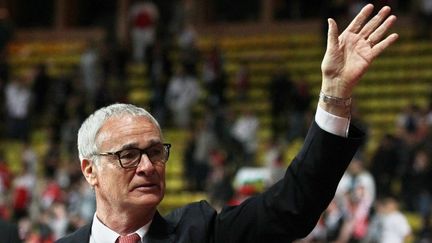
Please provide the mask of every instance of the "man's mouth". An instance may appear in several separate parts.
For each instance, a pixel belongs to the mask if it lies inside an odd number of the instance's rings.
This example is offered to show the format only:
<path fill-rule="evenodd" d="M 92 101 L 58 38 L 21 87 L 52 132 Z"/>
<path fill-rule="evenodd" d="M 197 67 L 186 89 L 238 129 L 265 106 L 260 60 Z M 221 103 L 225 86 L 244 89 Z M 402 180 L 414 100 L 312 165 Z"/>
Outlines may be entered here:
<path fill-rule="evenodd" d="M 143 183 L 145 184 L 140 184 L 133 187 L 132 190 L 144 191 L 144 192 L 158 189 L 159 188 L 157 184 L 153 183 Z"/>

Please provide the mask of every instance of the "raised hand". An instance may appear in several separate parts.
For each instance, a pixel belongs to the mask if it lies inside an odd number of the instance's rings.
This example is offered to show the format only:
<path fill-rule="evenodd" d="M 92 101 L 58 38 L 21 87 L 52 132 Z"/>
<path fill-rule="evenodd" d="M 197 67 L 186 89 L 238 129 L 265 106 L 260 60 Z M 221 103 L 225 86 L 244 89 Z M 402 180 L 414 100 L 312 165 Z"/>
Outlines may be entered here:
<path fill-rule="evenodd" d="M 329 28 L 328 32 L 327 49 L 321 65 L 323 78 L 322 83 L 322 92 L 328 95 L 340 98 L 346 98 L 351 97 L 353 89 L 374 59 L 388 47 L 397 40 L 398 34 L 394 33 L 384 38 L 387 31 L 393 24 L 397 18 L 393 15 L 390 15 L 391 8 L 387 6 L 382 8 L 375 17 L 368 20 L 373 11 L 373 4 L 367 4 L 352 21 L 346 29 L 339 35 L 336 22 L 332 19 L 328 19 Z"/>

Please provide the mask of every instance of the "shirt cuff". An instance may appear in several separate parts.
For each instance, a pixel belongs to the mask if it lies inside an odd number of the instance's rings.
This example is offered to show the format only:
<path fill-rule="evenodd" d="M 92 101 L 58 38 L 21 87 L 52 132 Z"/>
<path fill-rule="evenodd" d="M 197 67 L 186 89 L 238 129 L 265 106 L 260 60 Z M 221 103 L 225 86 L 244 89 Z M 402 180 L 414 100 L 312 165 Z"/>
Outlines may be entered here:
<path fill-rule="evenodd" d="M 325 131 L 333 134 L 336 135 L 344 137 L 348 137 L 349 126 L 350 124 L 350 120 L 351 119 L 342 117 L 336 116 L 326 111 L 320 107 L 318 105 L 317 110 L 315 117 L 315 120 L 319 127 Z"/>

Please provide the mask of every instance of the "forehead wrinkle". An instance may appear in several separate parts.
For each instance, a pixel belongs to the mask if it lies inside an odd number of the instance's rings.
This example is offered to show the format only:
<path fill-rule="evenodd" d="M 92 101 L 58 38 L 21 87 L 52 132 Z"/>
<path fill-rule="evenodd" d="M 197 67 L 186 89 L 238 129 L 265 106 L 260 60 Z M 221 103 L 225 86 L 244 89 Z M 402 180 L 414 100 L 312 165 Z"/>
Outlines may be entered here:
<path fill-rule="evenodd" d="M 162 134 L 159 128 L 149 118 L 142 116 L 136 116 L 122 117 L 117 116 L 107 119 L 106 121 L 99 130 L 96 135 L 96 144 L 99 149 L 102 143 L 102 142 L 107 140 L 112 135 L 110 130 L 105 129 L 106 124 L 113 121 L 113 119 L 120 119 L 114 122 L 120 122 L 120 120 L 125 119 L 129 120 L 136 118 L 142 118 L 146 119 L 149 123 L 142 124 L 144 130 L 148 129 L 151 130 L 155 129 L 158 134 L 158 138 L 151 138 L 147 143 L 146 147 L 149 146 L 160 143 L 162 143 Z M 121 145 L 121 147 L 116 150 L 117 151 L 130 148 L 138 148 L 139 146 L 138 142 L 132 142 Z M 125 121 L 121 122 L 123 130 L 128 126 L 134 126 L 133 122 L 129 122 Z M 131 133 L 130 136 L 135 136 L 135 131 L 132 135 Z M 139 133 L 141 131 L 136 131 Z"/>

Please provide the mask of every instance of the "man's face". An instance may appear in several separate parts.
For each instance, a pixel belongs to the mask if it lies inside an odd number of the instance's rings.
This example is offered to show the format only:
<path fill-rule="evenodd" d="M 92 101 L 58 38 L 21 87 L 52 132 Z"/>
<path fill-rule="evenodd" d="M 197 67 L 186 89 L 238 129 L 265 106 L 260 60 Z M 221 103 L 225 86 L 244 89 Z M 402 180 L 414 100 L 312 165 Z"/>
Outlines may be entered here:
<path fill-rule="evenodd" d="M 154 209 L 160 202 L 164 196 L 165 186 L 165 165 L 160 163 L 152 164 L 146 154 L 143 154 L 137 168 L 125 169 L 120 166 L 117 156 L 99 156 L 99 161 L 97 166 L 93 165 L 95 172 L 94 180 L 89 180 L 94 187 L 98 200 L 98 204 L 103 203 L 107 206 L 118 209 L 126 209 L 141 208 Z M 99 145 L 99 153 L 110 152 L 116 152 L 128 148 L 132 148 L 145 149 L 153 145 L 162 143 L 161 135 L 158 127 L 146 117 L 126 115 L 119 117 L 112 117 L 102 126 L 97 137 L 97 141 Z"/>

